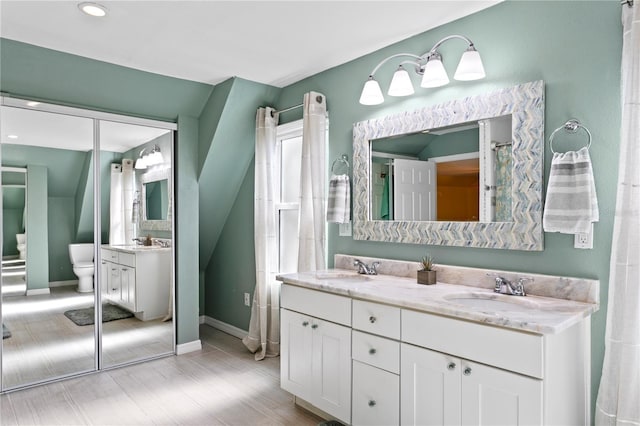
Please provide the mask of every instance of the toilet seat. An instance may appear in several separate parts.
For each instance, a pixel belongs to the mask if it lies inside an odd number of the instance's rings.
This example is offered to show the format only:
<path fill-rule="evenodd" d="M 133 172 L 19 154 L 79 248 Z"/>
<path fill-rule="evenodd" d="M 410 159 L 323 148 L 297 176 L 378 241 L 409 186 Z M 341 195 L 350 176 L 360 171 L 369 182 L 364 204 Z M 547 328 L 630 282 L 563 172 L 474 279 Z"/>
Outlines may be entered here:
<path fill-rule="evenodd" d="M 77 264 L 73 264 L 73 267 L 78 268 L 85 268 L 94 267 L 94 263 L 92 262 L 78 262 Z"/>

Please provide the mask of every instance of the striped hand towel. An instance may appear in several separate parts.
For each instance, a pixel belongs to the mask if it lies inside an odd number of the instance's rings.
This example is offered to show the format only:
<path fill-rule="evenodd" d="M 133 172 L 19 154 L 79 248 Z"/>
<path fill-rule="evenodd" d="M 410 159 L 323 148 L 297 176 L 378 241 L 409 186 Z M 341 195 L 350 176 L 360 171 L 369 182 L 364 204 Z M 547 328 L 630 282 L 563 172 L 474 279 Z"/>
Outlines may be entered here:
<path fill-rule="evenodd" d="M 587 147 L 577 150 L 564 153 L 555 153 L 552 160 L 543 218 L 543 227 L 545 232 L 558 232 L 567 234 L 586 233 L 591 232 L 591 223 L 599 221 L 599 213 L 591 161 Z"/>
<path fill-rule="evenodd" d="M 348 175 L 344 174 L 342 175 L 332 175 L 329 184 L 329 188 L 327 204 L 327 221 L 335 223 L 348 223 L 350 220 L 350 183 Z"/>

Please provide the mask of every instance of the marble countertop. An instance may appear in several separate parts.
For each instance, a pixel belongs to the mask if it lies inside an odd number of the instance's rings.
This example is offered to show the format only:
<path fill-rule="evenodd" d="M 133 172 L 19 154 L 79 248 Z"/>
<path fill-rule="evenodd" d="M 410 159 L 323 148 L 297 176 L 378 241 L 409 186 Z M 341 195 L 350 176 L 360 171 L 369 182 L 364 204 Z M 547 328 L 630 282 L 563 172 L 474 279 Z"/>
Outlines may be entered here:
<path fill-rule="evenodd" d="M 443 315 L 501 327 L 543 334 L 551 334 L 558 333 L 586 318 L 598 310 L 598 304 L 582 302 L 557 298 L 528 295 L 524 297 L 497 294 L 491 289 L 439 282 L 435 285 L 427 285 L 417 284 L 416 279 L 389 275 L 377 275 L 373 276 L 361 275 L 352 270 L 344 269 L 331 269 L 322 271 L 278 275 L 277 279 L 289 284 L 332 293 L 358 299 L 382 303 L 418 311 Z M 488 298 L 487 306 L 497 301 L 497 307 L 482 306 Z"/>
<path fill-rule="evenodd" d="M 120 251 L 131 253 L 137 253 L 153 251 L 170 251 L 172 247 L 163 247 L 159 245 L 143 246 L 145 245 L 114 245 L 104 244 L 100 247 L 107 249 L 115 250 Z"/>

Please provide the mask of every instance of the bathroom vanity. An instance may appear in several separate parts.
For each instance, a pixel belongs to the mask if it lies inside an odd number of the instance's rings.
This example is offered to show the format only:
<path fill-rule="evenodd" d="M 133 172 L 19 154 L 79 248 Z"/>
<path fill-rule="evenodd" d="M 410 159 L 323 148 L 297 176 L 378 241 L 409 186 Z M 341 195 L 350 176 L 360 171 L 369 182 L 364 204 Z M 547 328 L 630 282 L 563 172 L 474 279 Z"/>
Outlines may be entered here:
<path fill-rule="evenodd" d="M 541 425 L 590 423 L 590 315 L 598 309 L 598 281 L 439 265 L 438 285 L 426 286 L 415 283 L 418 263 L 382 260 L 377 276 L 359 275 L 353 268 L 353 256 L 336 255 L 336 270 L 281 275 L 277 278 L 283 282 L 281 293 L 281 387 L 295 395 L 296 403 L 348 424 L 486 424 L 512 424 Z M 529 295 L 524 297 L 493 294 L 493 280 L 486 272 L 496 272 L 511 280 L 525 275 L 534 279 L 527 287 Z M 368 263 L 375 259 L 359 258 Z"/>
<path fill-rule="evenodd" d="M 101 249 L 101 270 L 103 279 L 102 294 L 103 299 L 133 312 L 138 319 L 146 321 L 164 317 L 168 314 L 170 300 L 172 253 L 171 248 L 155 246 L 117 246 L 103 245 Z"/>

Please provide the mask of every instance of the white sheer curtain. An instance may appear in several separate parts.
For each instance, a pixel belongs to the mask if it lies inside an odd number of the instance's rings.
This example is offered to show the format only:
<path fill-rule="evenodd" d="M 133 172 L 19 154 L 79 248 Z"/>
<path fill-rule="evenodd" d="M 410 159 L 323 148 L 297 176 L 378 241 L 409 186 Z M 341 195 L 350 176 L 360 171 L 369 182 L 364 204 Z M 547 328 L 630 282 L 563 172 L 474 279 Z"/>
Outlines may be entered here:
<path fill-rule="evenodd" d="M 316 92 L 309 92 L 304 95 L 303 110 L 303 131 L 300 200 L 299 211 L 299 233 L 298 272 L 312 271 L 326 268 L 325 252 L 326 240 L 325 204 L 326 196 L 326 151 L 327 147 L 326 134 L 327 117 L 325 96 Z"/>
<path fill-rule="evenodd" d="M 121 245 L 125 244 L 125 224 L 123 190 L 122 166 L 119 164 L 111 164 L 110 187 L 110 217 L 109 240 L 109 245 Z"/>
<path fill-rule="evenodd" d="M 596 404 L 595 423 L 599 425 L 640 425 L 640 166 L 640 78 L 640 14 L 637 6 L 629 7 L 623 5 L 622 101 L 622 132 L 616 209 L 610 268 L 608 309 L 605 342 L 605 354 L 601 381 Z"/>
<path fill-rule="evenodd" d="M 273 108 L 259 108 L 256 116 L 254 214 L 255 238 L 256 284 L 254 292 L 249 330 L 249 335 L 243 339 L 243 343 L 251 351 L 255 353 L 255 359 L 260 360 L 269 357 L 279 356 L 279 294 L 280 284 L 274 279 L 278 269 L 278 258 L 274 201 L 275 189 L 279 178 L 276 173 L 276 129 L 278 121 L 278 114 Z"/>

